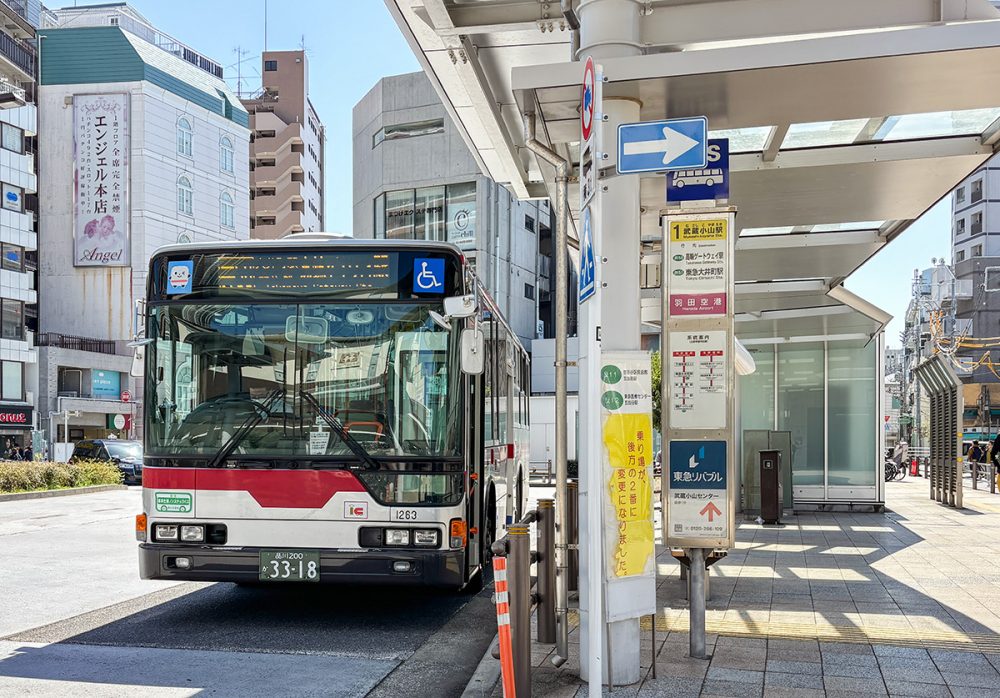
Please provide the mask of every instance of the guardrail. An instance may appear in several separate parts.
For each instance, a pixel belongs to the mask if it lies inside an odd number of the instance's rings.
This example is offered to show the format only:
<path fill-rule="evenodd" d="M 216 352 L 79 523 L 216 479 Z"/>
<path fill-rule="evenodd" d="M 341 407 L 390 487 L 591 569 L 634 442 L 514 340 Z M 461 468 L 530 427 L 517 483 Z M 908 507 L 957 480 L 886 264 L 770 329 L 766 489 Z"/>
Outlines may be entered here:
<path fill-rule="evenodd" d="M 533 606 L 537 607 L 538 615 L 536 640 L 540 643 L 554 644 L 556 640 L 555 585 L 555 518 L 554 499 L 540 499 L 537 509 L 528 512 L 520 521 L 509 526 L 506 534 L 493 544 L 495 582 L 501 675 L 504 698 L 523 697 L 531 696 L 531 615 Z M 531 551 L 530 526 L 534 522 L 537 527 L 537 551 Z M 537 582 L 533 587 L 530 572 L 531 564 L 538 562 Z"/>
<path fill-rule="evenodd" d="M 540 482 L 544 484 L 552 484 L 554 475 L 552 458 L 545 460 L 529 460 L 529 481 L 534 482 Z"/>

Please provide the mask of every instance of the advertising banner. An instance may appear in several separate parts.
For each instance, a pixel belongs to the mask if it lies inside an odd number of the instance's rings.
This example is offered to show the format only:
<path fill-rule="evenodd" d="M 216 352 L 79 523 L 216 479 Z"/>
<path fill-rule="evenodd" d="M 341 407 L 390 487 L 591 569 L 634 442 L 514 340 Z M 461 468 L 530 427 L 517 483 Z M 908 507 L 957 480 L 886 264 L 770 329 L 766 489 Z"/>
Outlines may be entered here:
<path fill-rule="evenodd" d="M 128 190 L 129 182 L 129 99 L 126 93 L 78 95 L 73 96 L 74 118 L 75 201 L 74 226 L 74 266 L 129 266 L 129 248 L 130 240 Z"/>
<path fill-rule="evenodd" d="M 648 352 L 602 352 L 601 375 L 602 388 L 601 411 L 605 480 L 609 497 L 605 506 L 605 546 L 607 554 L 606 575 L 610 579 L 652 574 L 654 570 L 654 537 L 652 476 L 653 450 L 651 363 Z"/>

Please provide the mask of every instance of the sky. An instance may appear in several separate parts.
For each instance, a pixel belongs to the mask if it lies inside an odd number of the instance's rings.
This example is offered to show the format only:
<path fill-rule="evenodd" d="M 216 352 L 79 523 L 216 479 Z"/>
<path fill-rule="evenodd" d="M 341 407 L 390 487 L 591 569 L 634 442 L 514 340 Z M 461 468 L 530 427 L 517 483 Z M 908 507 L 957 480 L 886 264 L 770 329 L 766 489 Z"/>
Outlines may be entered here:
<path fill-rule="evenodd" d="M 352 215 L 352 108 L 382 77 L 420 70 L 419 65 L 381 0 L 267 0 L 267 49 L 292 50 L 305 46 L 310 68 L 310 97 L 326 128 L 326 228 L 333 232 L 350 232 Z M 231 88 L 236 89 L 236 75 L 242 73 L 242 90 L 255 91 L 260 85 L 260 56 L 265 40 L 265 0 L 130 0 L 130 4 L 161 30 L 223 65 Z M 928 268 L 932 257 L 950 257 L 950 209 L 947 197 L 847 279 L 846 287 L 894 316 L 886 332 L 887 347 L 899 346 L 903 316 L 910 298 L 912 270 Z M 236 69 L 240 54 L 244 57 L 240 70 Z"/>

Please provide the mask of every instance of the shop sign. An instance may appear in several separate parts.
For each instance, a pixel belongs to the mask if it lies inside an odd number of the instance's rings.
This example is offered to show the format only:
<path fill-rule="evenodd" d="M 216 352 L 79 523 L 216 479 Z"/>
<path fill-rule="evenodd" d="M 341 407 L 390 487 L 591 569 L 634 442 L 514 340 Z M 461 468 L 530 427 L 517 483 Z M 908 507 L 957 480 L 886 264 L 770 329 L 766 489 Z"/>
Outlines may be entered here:
<path fill-rule="evenodd" d="M 91 393 L 94 398 L 104 398 L 117 399 L 121 392 L 121 373 L 116 371 L 100 370 L 94 369 L 91 373 Z"/>
<path fill-rule="evenodd" d="M 33 421 L 31 407 L 16 407 L 0 406 L 0 427 L 31 428 Z"/>

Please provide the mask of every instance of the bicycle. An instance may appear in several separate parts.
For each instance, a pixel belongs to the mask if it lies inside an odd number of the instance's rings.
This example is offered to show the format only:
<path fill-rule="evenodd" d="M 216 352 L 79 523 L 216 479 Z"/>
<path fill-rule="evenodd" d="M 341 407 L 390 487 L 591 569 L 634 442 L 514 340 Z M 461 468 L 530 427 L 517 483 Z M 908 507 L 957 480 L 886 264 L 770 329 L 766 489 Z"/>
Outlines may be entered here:
<path fill-rule="evenodd" d="M 904 464 L 898 464 L 893 460 L 886 460 L 884 464 L 885 473 L 884 477 L 886 482 L 897 480 L 903 480 L 906 475 L 906 468 Z"/>

